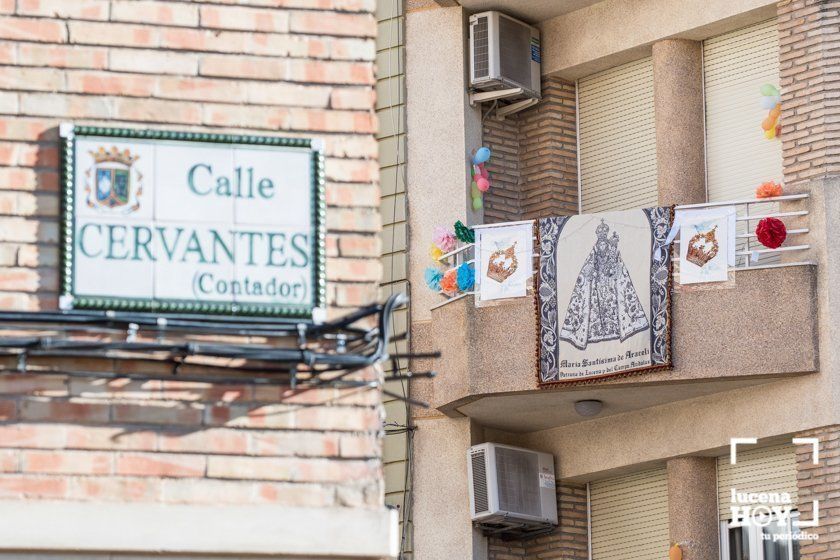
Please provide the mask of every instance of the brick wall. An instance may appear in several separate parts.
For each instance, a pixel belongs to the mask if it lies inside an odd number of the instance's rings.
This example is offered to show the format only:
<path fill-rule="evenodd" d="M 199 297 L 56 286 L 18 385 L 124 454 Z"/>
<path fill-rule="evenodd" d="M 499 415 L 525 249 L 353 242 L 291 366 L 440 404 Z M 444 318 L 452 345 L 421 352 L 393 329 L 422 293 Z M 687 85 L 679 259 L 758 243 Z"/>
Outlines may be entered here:
<path fill-rule="evenodd" d="M 326 140 L 328 302 L 333 316 L 373 300 L 380 275 L 376 125 L 373 107 L 375 41 L 374 0 L 193 1 L 101 0 L 0 0 L 0 308 L 23 310 L 55 309 L 58 286 L 58 123 L 90 124 L 317 137 Z M 383 498 L 380 458 L 380 394 L 375 391 L 308 390 L 176 382 L 107 381 L 99 379 L 1 374 L 0 379 L 0 500 L 44 499 L 182 503 L 275 503 L 295 505 L 381 507 Z M 127 371 L 144 373 L 146 365 L 126 363 Z M 110 362 L 86 363 L 87 369 L 108 369 Z"/>
<path fill-rule="evenodd" d="M 492 188 L 485 196 L 485 223 L 577 214 L 578 206 L 576 129 L 575 84 L 554 78 L 543 77 L 542 99 L 535 107 L 501 120 L 489 117 L 484 121 L 483 132 L 484 142 L 494 154 L 487 169 L 492 173 Z"/>
<path fill-rule="evenodd" d="M 588 543 L 586 486 L 558 482 L 557 491 L 559 525 L 551 534 L 533 539 L 522 541 L 506 541 L 496 538 L 490 538 L 488 560 L 586 560 L 588 556 Z"/>
<path fill-rule="evenodd" d="M 817 177 L 840 174 L 840 151 L 837 147 L 840 136 L 840 104 L 835 102 L 835 92 L 840 85 L 840 59 L 837 54 L 840 47 L 840 35 L 837 22 L 840 15 L 840 0 L 782 0 L 777 3 L 780 40 L 780 83 L 782 91 L 782 111 L 781 115 L 784 177 L 788 184 Z"/>
<path fill-rule="evenodd" d="M 801 542 L 801 560 L 817 560 L 835 558 L 840 558 L 840 495 L 837 490 L 840 477 L 840 426 L 830 426 L 797 434 L 797 437 L 816 437 L 820 440 L 819 465 L 814 465 L 811 447 L 807 445 L 796 445 L 798 508 L 804 521 L 813 519 L 813 500 L 819 500 L 819 527 L 803 529 L 809 533 L 819 535 L 818 540 Z"/>

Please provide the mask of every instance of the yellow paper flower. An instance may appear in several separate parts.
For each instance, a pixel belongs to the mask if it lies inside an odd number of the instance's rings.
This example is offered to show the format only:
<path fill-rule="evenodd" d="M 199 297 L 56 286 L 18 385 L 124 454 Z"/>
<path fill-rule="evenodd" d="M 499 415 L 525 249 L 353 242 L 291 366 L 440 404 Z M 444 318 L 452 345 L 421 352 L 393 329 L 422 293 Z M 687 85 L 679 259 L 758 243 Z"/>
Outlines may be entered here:
<path fill-rule="evenodd" d="M 433 244 L 430 247 L 430 255 L 435 262 L 439 261 L 441 257 L 444 253 L 443 252 L 437 245 Z"/>

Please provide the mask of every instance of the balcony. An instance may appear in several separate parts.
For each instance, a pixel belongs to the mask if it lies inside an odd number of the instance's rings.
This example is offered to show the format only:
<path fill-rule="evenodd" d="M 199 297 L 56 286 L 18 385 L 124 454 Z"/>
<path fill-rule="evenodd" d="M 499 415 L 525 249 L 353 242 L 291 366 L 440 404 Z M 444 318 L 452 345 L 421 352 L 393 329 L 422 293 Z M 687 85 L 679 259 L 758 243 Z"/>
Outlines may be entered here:
<path fill-rule="evenodd" d="M 735 201 L 724 204 L 738 206 L 737 263 L 726 282 L 680 286 L 676 245 L 672 304 L 672 343 L 673 369 L 577 385 L 561 385 L 551 389 L 538 389 L 536 300 L 533 294 L 493 306 L 476 307 L 470 293 L 442 301 L 432 311 L 433 342 L 443 355 L 435 367 L 440 372 L 431 389 L 432 406 L 451 416 L 469 416 L 487 426 L 513 431 L 532 431 L 581 421 L 572 404 L 579 399 L 599 399 L 608 404 L 602 415 L 619 413 L 814 372 L 818 367 L 816 272 L 808 239 L 808 194 L 784 196 L 765 201 Z M 777 250 L 761 248 L 752 233 L 757 220 L 768 215 L 785 220 L 789 235 L 785 244 Z M 465 245 L 448 256 L 455 263 L 470 260 L 471 246 Z M 715 205 L 691 205 L 695 208 Z"/>

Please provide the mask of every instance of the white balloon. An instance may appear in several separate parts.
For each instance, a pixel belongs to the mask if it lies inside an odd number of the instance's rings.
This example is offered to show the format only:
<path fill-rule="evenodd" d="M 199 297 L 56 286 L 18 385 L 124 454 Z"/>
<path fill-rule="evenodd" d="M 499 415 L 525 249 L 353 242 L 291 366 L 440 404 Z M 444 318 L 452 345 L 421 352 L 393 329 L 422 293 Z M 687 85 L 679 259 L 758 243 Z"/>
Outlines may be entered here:
<path fill-rule="evenodd" d="M 762 96 L 761 101 L 761 105 L 762 109 L 769 110 L 773 109 L 776 105 L 777 101 L 775 96 Z"/>

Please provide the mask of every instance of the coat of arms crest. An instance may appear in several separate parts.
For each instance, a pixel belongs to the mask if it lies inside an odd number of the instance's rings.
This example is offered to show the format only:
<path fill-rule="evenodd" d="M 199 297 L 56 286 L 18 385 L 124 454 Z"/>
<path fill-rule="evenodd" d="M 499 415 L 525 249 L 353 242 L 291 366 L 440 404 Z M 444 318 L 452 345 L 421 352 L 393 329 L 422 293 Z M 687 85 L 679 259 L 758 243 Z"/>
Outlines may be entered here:
<path fill-rule="evenodd" d="M 109 150 L 104 147 L 100 146 L 98 150 L 89 152 L 94 160 L 93 166 L 86 171 L 86 185 L 87 203 L 89 207 L 107 211 L 114 210 L 124 214 L 129 214 L 140 208 L 140 202 L 139 198 L 142 193 L 142 175 L 133 164 L 139 159 L 139 155 L 134 155 L 127 149 L 120 151 L 115 145 Z"/>

